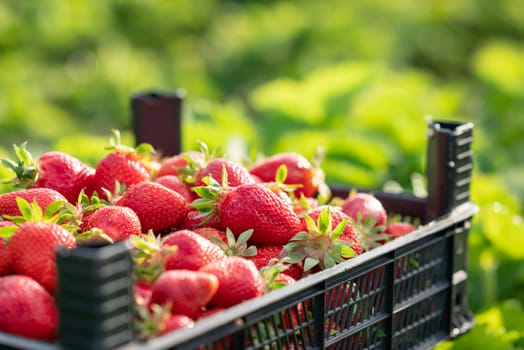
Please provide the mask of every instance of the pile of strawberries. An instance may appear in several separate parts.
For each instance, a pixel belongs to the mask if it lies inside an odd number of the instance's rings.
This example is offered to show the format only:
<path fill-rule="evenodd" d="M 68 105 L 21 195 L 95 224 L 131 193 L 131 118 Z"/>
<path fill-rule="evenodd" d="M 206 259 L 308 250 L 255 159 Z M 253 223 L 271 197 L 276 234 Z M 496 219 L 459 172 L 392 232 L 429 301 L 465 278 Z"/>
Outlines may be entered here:
<path fill-rule="evenodd" d="M 138 333 L 146 339 L 172 330 L 192 326 L 196 320 L 290 284 L 305 276 L 333 266 L 415 229 L 414 224 L 389 221 L 381 202 L 371 194 L 351 192 L 346 198 L 331 198 L 321 169 L 298 153 L 280 153 L 246 165 L 210 153 L 204 144 L 200 150 L 162 158 L 156 157 L 152 146 L 144 144 L 132 148 L 119 144 L 119 133 L 115 132 L 107 155 L 92 167 L 65 153 L 50 150 L 34 160 L 24 144 L 15 147 L 16 161 L 3 159 L 2 163 L 16 174 L 12 181 L 16 189 L 0 196 L 0 331 L 41 340 L 56 339 L 57 311 L 54 298 L 57 281 L 55 255 L 57 245 L 72 249 L 81 244 L 129 240 L 134 261 L 135 297 Z"/>

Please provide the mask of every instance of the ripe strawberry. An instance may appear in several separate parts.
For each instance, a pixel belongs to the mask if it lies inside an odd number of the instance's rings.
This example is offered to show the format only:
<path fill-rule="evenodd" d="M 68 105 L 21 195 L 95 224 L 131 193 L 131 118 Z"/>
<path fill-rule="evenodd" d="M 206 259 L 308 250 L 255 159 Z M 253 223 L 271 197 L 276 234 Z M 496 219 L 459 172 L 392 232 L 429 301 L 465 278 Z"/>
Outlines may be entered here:
<path fill-rule="evenodd" d="M 194 320 L 184 315 L 177 314 L 171 316 L 160 328 L 158 335 L 162 335 L 175 330 L 179 329 L 192 328 L 194 325 Z"/>
<path fill-rule="evenodd" d="M 384 233 L 389 235 L 393 237 L 393 238 L 397 238 L 407 234 L 415 230 L 416 230 L 416 226 L 408 222 L 392 222 L 387 225 L 385 230 Z"/>
<path fill-rule="evenodd" d="M 114 137 L 111 141 L 111 147 L 109 147 L 112 151 L 97 163 L 93 180 L 93 188 L 101 198 L 106 198 L 105 190 L 113 193 L 117 190 L 116 183 L 129 187 L 134 184 L 151 179 L 151 172 L 148 166 L 148 162 L 144 157 L 154 151 L 151 145 L 145 144 L 141 144 L 135 149 L 121 145 L 119 132 L 114 131 Z"/>
<path fill-rule="evenodd" d="M 54 340 L 56 337 L 57 325 L 57 310 L 55 304 L 54 299 L 43 287 L 30 277 L 22 275 L 13 275 L 9 276 L 0 277 L 0 331 L 25 337 L 41 340 Z"/>
<path fill-rule="evenodd" d="M 95 173 L 95 169 L 72 156 L 62 152 L 52 151 L 43 154 L 38 160 L 38 164 L 39 174 L 34 187 L 44 187 L 54 189 L 63 194 L 70 203 L 76 203 L 81 190 L 90 188 Z"/>
<path fill-rule="evenodd" d="M 197 186 L 201 186 L 205 184 L 203 178 L 207 176 L 211 176 L 216 180 L 222 179 L 223 175 L 223 171 L 225 171 L 227 175 L 227 180 L 226 184 L 229 186 L 238 186 L 244 184 L 251 184 L 255 183 L 254 179 L 246 168 L 240 164 L 224 158 L 217 158 L 212 160 L 211 160 L 196 173 L 194 185 Z"/>
<path fill-rule="evenodd" d="M 159 183 L 172 190 L 178 193 L 189 203 L 195 199 L 195 195 L 191 191 L 188 185 L 182 181 L 176 176 L 172 175 L 165 175 L 156 178 L 153 182 Z"/>
<path fill-rule="evenodd" d="M 229 228 L 236 235 L 253 228 L 253 233 L 249 242 L 257 246 L 270 245 L 284 245 L 297 232 L 301 230 L 302 226 L 300 219 L 294 212 L 292 207 L 279 196 L 261 184 L 246 184 L 235 187 L 221 187 L 214 179 L 210 179 L 210 186 L 196 188 L 197 193 L 205 198 L 198 199 L 193 202 L 192 206 L 211 215 L 217 215 L 222 228 Z"/>
<path fill-rule="evenodd" d="M 184 229 L 194 230 L 199 228 L 208 226 L 214 228 L 218 229 L 225 232 L 225 231 L 221 229 L 221 226 L 218 219 L 218 216 L 210 215 L 206 215 L 198 210 L 191 207 L 179 226 Z"/>
<path fill-rule="evenodd" d="M 347 216 L 339 211 L 327 206 L 323 206 L 315 209 L 308 215 L 303 216 L 307 229 L 296 234 L 285 247 L 288 259 L 292 263 L 304 262 L 304 272 L 315 272 L 319 269 L 326 269 L 334 266 L 360 253 L 360 242 L 356 233 Z"/>
<path fill-rule="evenodd" d="M 226 232 L 223 231 L 209 226 L 202 226 L 204 227 L 200 227 L 192 229 L 192 231 L 200 235 L 213 242 L 215 242 L 215 240 L 211 237 L 214 237 L 224 243 L 227 243 L 227 239 Z"/>
<path fill-rule="evenodd" d="M 257 248 L 257 255 L 250 257 L 246 258 L 253 261 L 255 265 L 259 270 L 270 263 L 270 261 L 275 260 L 280 260 L 283 247 L 281 246 L 264 246 Z"/>
<path fill-rule="evenodd" d="M 188 169 L 190 165 L 188 159 L 198 163 L 203 162 L 204 156 L 201 152 L 193 151 L 185 152 L 180 154 L 172 156 L 163 160 L 162 160 L 160 168 L 157 173 L 157 177 L 161 177 L 167 175 L 172 175 L 176 176 L 183 175 L 180 171 L 184 172 L 184 169 Z"/>
<path fill-rule="evenodd" d="M 258 297 L 264 294 L 265 290 L 265 284 L 263 279 L 253 262 L 241 257 L 229 256 L 224 259 L 210 263 L 201 268 L 200 271 L 211 273 L 218 278 L 218 289 L 210 303 L 213 307 L 222 307 L 226 308 L 240 303 L 246 300 Z"/>
<path fill-rule="evenodd" d="M 332 225 L 333 229 L 345 220 L 349 219 L 346 215 L 335 207 L 331 208 L 324 205 L 312 209 L 308 212 L 308 216 L 315 221 L 318 221 L 322 212 L 323 211 L 329 208 L 331 217 Z M 359 238 L 354 226 L 348 221 L 348 223 L 343 230 L 339 238 L 340 239 L 351 244 L 351 248 L 355 253 L 356 255 L 360 255 L 362 252 L 361 243 Z"/>
<path fill-rule="evenodd" d="M 136 213 L 130 208 L 122 206 L 110 205 L 99 208 L 87 216 L 84 223 L 83 228 L 87 231 L 97 228 L 101 230 L 114 241 L 118 241 L 126 239 L 132 235 L 140 235 L 142 231 L 141 228 L 140 220 Z"/>
<path fill-rule="evenodd" d="M 185 315 L 193 319 L 197 318 L 201 311 L 213 298 L 219 287 L 219 281 L 213 274 L 201 271 L 185 270 L 171 270 L 163 273 L 153 284 L 153 292 L 151 298 L 151 303 L 160 305 L 171 304 L 171 310 L 172 314 L 180 314 Z"/>
<path fill-rule="evenodd" d="M 62 201 L 67 202 L 67 199 L 61 194 L 55 190 L 48 188 L 33 188 L 31 189 L 27 189 L 0 194 L 0 216 L 17 216 L 21 215 L 16 199 L 18 197 L 25 199 L 29 203 L 36 201 L 39 206 L 44 212 L 50 204 L 57 201 Z"/>
<path fill-rule="evenodd" d="M 367 251 L 383 244 L 389 237 L 383 233 L 387 220 L 387 214 L 382 204 L 376 197 L 371 194 L 362 192 L 358 193 L 352 192 L 341 204 L 341 210 L 350 217 L 355 228 L 359 236 L 362 246 L 362 251 Z"/>
<path fill-rule="evenodd" d="M 50 151 L 42 154 L 36 162 L 30 152 L 26 150 L 25 143 L 20 146 L 14 146 L 18 161 L 14 162 L 10 160 L 4 159 L 3 163 L 15 173 L 16 177 L 13 181 L 16 187 L 27 188 L 37 188 L 41 187 L 54 189 L 63 195 L 70 203 L 76 203 L 81 190 L 90 187 L 95 171 L 92 167 L 84 163 L 78 159 L 68 154 L 57 151 Z"/>
<path fill-rule="evenodd" d="M 55 251 L 58 246 L 63 246 L 67 248 L 72 248 L 76 247 L 76 241 L 73 234 L 58 224 L 52 223 L 26 222 L 17 229 L 9 240 L 8 250 L 12 260 L 12 265 L 16 273 L 26 275 L 33 278 L 52 294 L 54 294 L 56 283 L 56 270 Z"/>
<path fill-rule="evenodd" d="M 297 153 L 288 152 L 277 154 L 262 160 L 254 165 L 249 169 L 250 173 L 256 176 L 264 182 L 270 182 L 275 180 L 278 168 L 282 165 L 287 166 L 287 176 L 284 182 L 286 184 L 300 185 L 295 191 L 295 197 L 300 198 L 302 194 L 306 197 L 312 197 L 316 194 L 320 187 L 324 182 L 324 175 L 321 169 L 312 165 L 305 157 Z"/>
<path fill-rule="evenodd" d="M 7 241 L 4 237 L 0 237 L 0 276 L 8 275 L 13 273 L 14 271 L 12 266 L 11 259 L 9 252 L 7 248 Z M 16 225 L 9 221 L 0 221 L 0 227 L 11 226 L 15 227 Z"/>
<path fill-rule="evenodd" d="M 356 222 L 364 222 L 369 217 L 372 221 L 374 226 L 382 226 L 386 224 L 387 220 L 387 214 L 381 202 L 376 197 L 368 193 L 361 192 L 357 193 L 352 193 L 341 203 L 341 210 Z"/>
<path fill-rule="evenodd" d="M 171 190 L 160 184 L 150 181 L 143 181 L 128 188 L 122 197 L 118 200 L 117 204 L 131 208 L 137 214 L 140 219 L 142 231 L 146 232 L 152 230 L 159 233 L 163 231 L 172 229 L 181 223 L 189 209 L 189 205 L 181 195 L 176 192 Z"/>
<path fill-rule="evenodd" d="M 176 246 L 177 248 L 175 252 L 168 258 L 165 264 L 165 268 L 168 270 L 178 269 L 197 270 L 211 262 L 224 259 L 226 255 L 223 250 L 209 240 L 194 232 L 187 230 L 182 230 L 173 232 L 166 236 L 163 245 L 166 246 Z"/>

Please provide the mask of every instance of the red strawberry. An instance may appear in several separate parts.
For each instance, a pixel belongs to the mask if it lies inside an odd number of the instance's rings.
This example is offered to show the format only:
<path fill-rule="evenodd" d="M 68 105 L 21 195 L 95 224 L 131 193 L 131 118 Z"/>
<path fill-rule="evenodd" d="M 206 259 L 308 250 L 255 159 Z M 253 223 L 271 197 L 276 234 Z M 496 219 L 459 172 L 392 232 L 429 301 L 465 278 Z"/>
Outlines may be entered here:
<path fill-rule="evenodd" d="M 203 215 L 203 213 L 196 209 L 191 208 L 186 215 L 182 221 L 180 225 L 181 228 L 186 229 L 192 230 L 206 226 L 215 228 L 220 229 L 221 226 L 218 220 L 218 216 L 208 215 Z"/>
<path fill-rule="evenodd" d="M 201 271 L 183 270 L 171 270 L 163 273 L 153 284 L 153 292 L 151 298 L 151 303 L 156 304 L 163 305 L 167 303 L 171 303 L 171 312 L 174 314 L 181 314 L 196 319 L 202 310 L 213 298 L 219 286 L 219 281 L 213 274 Z"/>
<path fill-rule="evenodd" d="M 387 220 L 387 214 L 381 202 L 376 197 L 368 193 L 360 192 L 350 194 L 343 202 L 341 205 L 341 210 L 356 222 L 362 222 L 366 221 L 368 217 L 372 220 L 374 226 L 382 226 L 386 224 Z"/>
<path fill-rule="evenodd" d="M 265 284 L 263 279 L 258 270 L 253 262 L 241 257 L 229 256 L 224 259 L 210 263 L 202 267 L 200 271 L 211 273 L 218 278 L 218 290 L 211 301 L 211 305 L 217 307 L 222 307 L 226 308 L 240 303 L 246 300 L 258 297 L 264 294 L 265 288 Z"/>
<path fill-rule="evenodd" d="M 109 205 L 100 208 L 87 216 L 83 228 L 87 231 L 97 228 L 101 230 L 114 241 L 118 241 L 126 239 L 132 235 L 140 235 L 142 231 L 141 228 L 140 220 L 136 213 L 130 208 L 122 206 Z"/>
<path fill-rule="evenodd" d="M 149 305 L 150 303 L 151 296 L 153 291 L 152 285 L 150 284 L 140 282 L 136 282 L 134 285 L 134 294 L 135 304 L 140 305 Z"/>
<path fill-rule="evenodd" d="M 376 197 L 371 194 L 362 192 L 358 193 L 353 192 L 341 203 L 341 209 L 346 215 L 350 216 L 361 241 L 363 251 L 367 251 L 383 244 L 389 237 L 383 233 L 387 220 L 387 214 L 382 204 Z"/>
<path fill-rule="evenodd" d="M 160 327 L 158 335 L 162 335 L 175 330 L 179 329 L 192 328 L 194 325 L 194 320 L 184 315 L 176 314 L 177 315 L 172 315 L 169 319 L 165 321 L 163 325 Z"/>
<path fill-rule="evenodd" d="M 301 230 L 302 226 L 301 222 L 291 206 L 275 193 L 261 184 L 247 184 L 236 187 L 222 189 L 214 181 L 208 190 L 211 192 L 209 198 L 194 201 L 192 205 L 197 206 L 202 210 L 207 210 L 218 215 L 221 227 L 231 229 L 236 236 L 250 229 L 254 230 L 249 242 L 259 246 L 268 245 L 284 245 L 297 232 Z"/>
<path fill-rule="evenodd" d="M 0 236 L 0 276 L 11 274 L 14 272 L 11 261 L 11 257 L 7 248 L 7 240 Z M 0 221 L 0 227 L 11 226 L 16 226 L 15 224 L 9 221 Z"/>
<path fill-rule="evenodd" d="M 349 222 L 348 222 L 341 234 L 339 238 L 340 239 L 347 242 L 351 244 L 352 249 L 356 255 L 360 255 L 362 252 L 361 243 L 357 233 L 353 225 Z M 346 215 L 335 207 L 330 210 L 332 225 L 333 229 L 334 228 L 346 219 L 348 219 L 347 215 Z M 308 216 L 312 218 L 314 221 L 318 221 L 322 211 L 329 207 L 326 206 L 321 206 L 314 208 L 308 212 Z"/>
<path fill-rule="evenodd" d="M 111 141 L 111 148 L 112 152 L 106 156 L 97 163 L 93 180 L 93 187 L 102 199 L 106 197 L 104 189 L 112 193 L 116 191 L 116 182 L 127 187 L 137 183 L 151 179 L 151 171 L 149 167 L 149 161 L 144 157 L 154 151 L 151 145 L 145 144 L 141 144 L 135 149 L 121 145 L 119 132 L 114 130 L 114 137 Z"/>
<path fill-rule="evenodd" d="M 22 275 L 13 275 L 0 277 L 0 331 L 25 337 L 41 340 L 54 340 L 56 337 L 57 325 L 57 311 L 54 299 L 43 287 L 30 277 Z"/>
<path fill-rule="evenodd" d="M 202 168 L 197 172 L 194 185 L 199 186 L 204 185 L 203 178 L 207 176 L 211 176 L 217 181 L 221 182 L 224 169 L 227 174 L 227 186 L 238 186 L 244 184 L 253 184 L 255 182 L 248 170 L 240 164 L 224 158 L 218 158 L 211 160 Z"/>
<path fill-rule="evenodd" d="M 41 187 L 54 189 L 64 195 L 70 203 L 76 203 L 81 190 L 90 186 L 95 172 L 93 168 L 70 155 L 59 151 L 50 151 L 43 154 L 35 161 L 32 155 L 26 150 L 25 143 L 20 146 L 13 146 L 19 162 L 3 159 L 4 164 L 14 172 L 17 177 L 12 181 L 17 187 L 28 188 L 35 188 Z"/>
<path fill-rule="evenodd" d="M 255 263 L 255 265 L 259 270 L 270 263 L 270 261 L 274 260 L 278 260 L 280 259 L 283 248 L 282 246 L 266 246 L 257 248 L 257 255 L 250 257 L 246 257 Z"/>
<path fill-rule="evenodd" d="M 170 189 L 178 193 L 189 203 L 195 198 L 194 194 L 191 191 L 188 185 L 182 181 L 176 176 L 172 175 L 166 175 L 158 177 L 153 181 L 161 184 Z"/>
<path fill-rule="evenodd" d="M 35 200 L 39 206 L 44 212 L 50 204 L 56 201 L 62 201 L 67 202 L 67 199 L 61 194 L 55 190 L 47 188 L 34 188 L 32 189 L 28 189 L 0 194 L 0 215 L 17 216 L 21 215 L 16 199 L 18 197 L 22 198 L 31 203 Z"/>
<path fill-rule="evenodd" d="M 315 209 L 303 217 L 306 224 L 307 229 L 296 234 L 285 247 L 288 261 L 292 263 L 304 262 L 304 272 L 314 272 L 332 267 L 360 253 L 360 242 L 358 237 L 347 216 L 339 211 L 327 206 L 323 206 Z"/>
<path fill-rule="evenodd" d="M 54 189 L 64 195 L 69 202 L 76 203 L 81 190 L 90 188 L 95 173 L 95 169 L 82 162 L 76 158 L 62 152 L 51 151 L 43 154 L 38 160 L 38 168 L 39 174 L 34 187 L 44 187 Z"/>
<path fill-rule="evenodd" d="M 192 229 L 192 231 L 200 235 L 213 242 L 212 236 L 218 239 L 224 243 L 227 243 L 227 239 L 226 232 L 223 231 L 209 226 L 203 226 L 205 227 L 201 227 Z"/>
<path fill-rule="evenodd" d="M 250 168 L 250 173 L 256 176 L 264 182 L 270 182 L 275 180 L 278 168 L 282 165 L 287 166 L 287 176 L 284 182 L 286 184 L 290 184 L 301 185 L 294 192 L 298 199 L 302 194 L 307 197 L 312 197 L 316 194 L 324 180 L 324 175 L 321 169 L 313 166 L 305 157 L 297 153 L 288 152 L 274 155 L 259 162 Z"/>
<path fill-rule="evenodd" d="M 176 250 L 167 260 L 164 267 L 168 270 L 177 269 L 198 270 L 205 265 L 215 261 L 224 259 L 226 255 L 223 250 L 209 240 L 194 232 L 187 230 L 182 230 L 171 233 L 165 237 L 164 246 L 177 246 Z"/>
<path fill-rule="evenodd" d="M 181 223 L 189 209 L 188 204 L 182 196 L 176 192 L 171 190 L 160 184 L 149 181 L 145 181 L 128 187 L 125 193 L 116 204 L 131 208 L 137 214 L 140 219 L 143 232 L 150 230 L 157 232 L 172 229 Z"/>
<path fill-rule="evenodd" d="M 257 248 L 257 255 L 250 257 L 245 257 L 254 262 L 256 266 L 259 270 L 267 266 L 273 261 L 277 260 L 281 260 L 285 255 L 285 251 L 283 246 L 263 246 Z M 303 268 L 301 262 L 296 264 L 283 264 L 286 268 L 284 271 L 287 276 L 289 276 L 295 280 L 301 279 L 303 272 Z"/>
<path fill-rule="evenodd" d="M 201 152 L 193 151 L 185 152 L 165 159 L 161 162 L 161 166 L 157 173 L 157 177 L 168 175 L 180 176 L 180 169 L 189 169 L 189 163 L 186 159 L 192 159 L 196 162 L 201 162 L 204 160 L 204 156 Z"/>
<path fill-rule="evenodd" d="M 56 283 L 56 270 L 55 251 L 58 246 L 63 246 L 67 248 L 72 248 L 76 247 L 76 241 L 72 233 L 68 231 L 60 225 L 52 223 L 26 222 L 19 227 L 14 233 L 9 241 L 8 250 L 12 260 L 12 265 L 16 273 L 26 275 L 36 280 L 52 294 L 54 294 Z"/>
<path fill-rule="evenodd" d="M 384 233 L 390 235 L 394 238 L 397 238 L 407 234 L 415 230 L 416 230 L 416 226 L 408 222 L 392 222 L 387 225 L 385 230 Z"/>

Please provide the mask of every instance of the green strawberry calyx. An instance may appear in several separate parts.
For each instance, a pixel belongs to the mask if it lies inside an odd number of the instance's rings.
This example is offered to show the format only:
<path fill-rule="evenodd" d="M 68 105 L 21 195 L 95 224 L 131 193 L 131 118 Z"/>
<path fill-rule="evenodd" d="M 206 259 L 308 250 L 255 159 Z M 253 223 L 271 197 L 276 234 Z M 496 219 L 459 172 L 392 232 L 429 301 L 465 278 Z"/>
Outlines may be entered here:
<path fill-rule="evenodd" d="M 322 270 L 330 268 L 356 255 L 355 251 L 351 247 L 353 243 L 338 239 L 349 222 L 347 218 L 342 221 L 333 229 L 330 208 L 323 208 L 316 223 L 309 215 L 303 215 L 307 226 L 307 230 L 297 233 L 284 247 L 290 263 L 304 262 L 304 271 L 307 272 L 317 266 Z"/>
<path fill-rule="evenodd" d="M 16 161 L 5 158 L 0 159 L 1 163 L 15 174 L 15 178 L 10 179 L 2 182 L 6 184 L 11 184 L 16 188 L 27 188 L 37 181 L 39 172 L 38 163 L 27 149 L 27 142 L 25 142 L 20 145 L 13 145 L 16 156 Z"/>
<path fill-rule="evenodd" d="M 252 228 L 243 232 L 236 238 L 232 231 L 227 227 L 226 232 L 227 243 L 224 242 L 217 237 L 213 236 L 210 236 L 210 239 L 225 252 L 227 256 L 240 256 L 244 257 L 255 256 L 257 253 L 257 248 L 253 245 L 249 246 L 248 241 L 251 237 L 254 231 Z"/>

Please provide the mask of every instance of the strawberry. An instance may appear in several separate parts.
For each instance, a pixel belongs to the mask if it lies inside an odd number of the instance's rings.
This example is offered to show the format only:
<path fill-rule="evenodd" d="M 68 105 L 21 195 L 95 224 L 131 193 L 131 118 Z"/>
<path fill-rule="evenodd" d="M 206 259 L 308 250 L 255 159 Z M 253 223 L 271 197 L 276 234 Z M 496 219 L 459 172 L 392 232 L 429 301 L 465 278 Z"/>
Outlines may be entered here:
<path fill-rule="evenodd" d="M 184 229 L 195 230 L 195 229 L 208 226 L 209 227 L 215 228 L 224 232 L 226 231 L 222 230 L 217 216 L 213 215 L 205 215 L 207 214 L 199 211 L 199 210 L 192 208 L 190 209 L 180 225 L 180 227 Z"/>
<path fill-rule="evenodd" d="M 11 259 L 9 252 L 7 248 L 7 239 L 0 237 L 0 276 L 8 275 L 13 273 L 14 271 L 12 266 Z M 0 221 L 0 227 L 11 226 L 16 226 L 15 224 L 9 221 Z"/>
<path fill-rule="evenodd" d="M 194 195 L 191 191 L 189 186 L 178 178 L 177 176 L 171 175 L 166 175 L 158 177 L 153 181 L 161 184 L 166 187 L 178 193 L 189 203 L 195 199 Z"/>
<path fill-rule="evenodd" d="M 184 170 L 189 168 L 190 164 L 189 159 L 196 163 L 200 163 L 204 161 L 204 156 L 201 152 L 194 151 L 184 152 L 180 154 L 172 156 L 161 161 L 161 166 L 157 173 L 157 177 L 161 177 L 167 175 L 172 175 L 176 176 L 183 175 Z"/>
<path fill-rule="evenodd" d="M 257 255 L 250 257 L 245 257 L 254 262 L 257 268 L 260 270 L 269 265 L 274 261 L 281 261 L 285 268 L 285 274 L 296 280 L 301 279 L 303 272 L 303 267 L 301 263 L 291 264 L 284 262 L 283 258 L 285 257 L 286 253 L 283 246 L 263 246 L 257 248 Z"/>
<path fill-rule="evenodd" d="M 194 325 L 194 320 L 184 315 L 176 314 L 177 315 L 172 315 L 161 327 L 158 334 L 162 335 L 174 330 L 188 328 L 192 328 Z"/>
<path fill-rule="evenodd" d="M 315 221 L 319 220 L 321 213 L 327 209 L 329 209 L 333 228 L 337 226 L 345 220 L 349 219 L 347 216 L 336 207 L 331 207 L 324 205 L 312 209 L 308 212 L 308 216 Z M 355 253 L 356 255 L 360 255 L 362 252 L 361 243 L 359 238 L 354 226 L 348 221 L 348 223 L 343 230 L 339 238 L 342 240 L 351 244 L 351 248 Z"/>
<path fill-rule="evenodd" d="M 83 227 L 86 232 L 96 228 L 100 229 L 114 241 L 118 241 L 126 239 L 132 235 L 140 235 L 142 231 L 141 228 L 140 220 L 136 213 L 130 208 L 122 206 L 110 205 L 99 208 L 86 217 Z"/>
<path fill-rule="evenodd" d="M 302 194 L 306 197 L 313 197 L 324 183 L 324 175 L 321 169 L 312 165 L 307 159 L 298 153 L 290 152 L 277 154 L 262 160 L 255 164 L 249 169 L 250 173 L 256 176 L 263 182 L 270 182 L 274 180 L 276 176 L 279 167 L 283 165 L 287 166 L 287 176 L 284 182 L 285 184 L 300 185 L 295 191 L 296 198 L 300 198 Z"/>
<path fill-rule="evenodd" d="M 162 305 L 155 304 L 149 305 L 142 305 L 140 304 L 135 307 L 137 318 L 135 323 L 137 331 L 138 338 L 145 340 L 146 339 L 162 335 L 177 329 L 190 328 L 194 326 L 194 320 L 186 315 L 178 314 L 172 314 L 170 304 Z"/>
<path fill-rule="evenodd" d="M 76 240 L 72 233 L 56 223 L 30 222 L 26 222 L 17 229 L 9 240 L 8 250 L 12 260 L 12 265 L 16 273 L 26 275 L 33 278 L 52 294 L 54 294 L 56 283 L 56 270 L 55 251 L 58 246 L 63 246 L 67 248 L 72 248 L 76 247 Z"/>
<path fill-rule="evenodd" d="M 194 188 L 202 198 L 194 201 L 192 206 L 212 216 L 217 215 L 222 228 L 229 228 L 236 235 L 253 228 L 253 233 L 249 242 L 257 246 L 272 245 L 283 245 L 292 237 L 301 230 L 302 226 L 300 219 L 293 210 L 293 208 L 278 195 L 261 184 L 246 184 L 235 187 L 222 187 L 212 178 L 208 178 L 210 185 L 208 186 Z"/>
<path fill-rule="evenodd" d="M 362 192 L 359 193 L 351 192 L 348 197 L 341 204 L 341 210 L 350 217 L 355 228 L 359 236 L 362 246 L 363 251 L 367 251 L 381 245 L 390 238 L 383 233 L 387 220 L 387 213 L 381 202 L 377 198 L 371 194 Z"/>
<path fill-rule="evenodd" d="M 356 233 L 347 216 L 341 212 L 328 206 L 323 206 L 315 209 L 304 217 L 307 229 L 296 234 L 285 247 L 286 253 L 290 263 L 304 262 L 304 272 L 311 272 L 313 268 L 323 270 L 334 266 L 360 253 L 360 242 Z"/>
<path fill-rule="evenodd" d="M 68 154 L 57 151 L 50 151 L 43 154 L 35 161 L 32 155 L 27 151 L 25 143 L 20 146 L 14 146 L 18 161 L 17 163 L 9 160 L 3 160 L 3 164 L 15 172 L 16 178 L 12 181 L 17 187 L 28 188 L 37 188 L 41 187 L 54 189 L 63 195 L 70 203 L 76 203 L 81 190 L 90 187 L 95 171 L 92 167 L 84 163 L 78 159 Z"/>
<path fill-rule="evenodd" d="M 117 204 L 131 208 L 137 214 L 140 219 L 141 225 L 144 232 L 151 230 L 155 232 L 160 232 L 174 228 L 181 223 L 189 209 L 189 205 L 181 195 L 176 192 L 171 190 L 160 184 L 150 181 L 143 181 L 128 188 L 122 197 L 118 200 Z"/>
<path fill-rule="evenodd" d="M 118 189 L 116 185 L 117 183 L 126 187 L 151 179 L 151 173 L 145 156 L 153 152 L 152 146 L 147 144 L 141 144 L 135 149 L 121 145 L 119 132 L 114 130 L 114 138 L 111 139 L 111 146 L 107 148 L 113 151 L 107 155 L 97 163 L 93 180 L 93 190 L 96 191 L 101 198 L 107 197 L 106 191 L 113 193 Z"/>
<path fill-rule="evenodd" d="M 31 203 L 35 201 L 44 212 L 52 202 L 61 201 L 67 202 L 67 199 L 61 194 L 55 190 L 48 188 L 35 188 L 31 189 L 25 189 L 17 191 L 0 194 L 0 216 L 18 216 L 22 214 L 18 206 L 16 198 L 22 198 Z"/>
<path fill-rule="evenodd" d="M 217 241 L 211 237 L 214 237 L 224 243 L 227 243 L 227 237 L 226 232 L 223 231 L 209 226 L 202 226 L 204 227 L 200 227 L 192 229 L 192 231 L 200 235 L 213 242 Z"/>
<path fill-rule="evenodd" d="M 382 226 L 386 224 L 387 220 L 387 214 L 381 202 L 372 194 L 362 192 L 356 193 L 352 192 L 341 204 L 341 210 L 356 222 L 364 222 L 369 217 L 372 221 L 374 226 Z"/>
<path fill-rule="evenodd" d="M 173 232 L 166 236 L 163 245 L 166 246 L 176 246 L 177 248 L 175 252 L 168 258 L 165 264 L 165 268 L 168 270 L 177 269 L 198 270 L 208 263 L 224 259 L 226 255 L 222 249 L 207 239 L 196 233 L 189 230 L 182 230 Z"/>
<path fill-rule="evenodd" d="M 415 230 L 416 230 L 416 226 L 411 223 L 407 222 L 403 222 L 399 221 L 400 222 L 392 222 L 388 224 L 387 225 L 385 230 L 384 233 L 393 237 L 393 238 L 397 238 L 407 234 Z"/>
<path fill-rule="evenodd" d="M 172 314 L 180 314 L 185 315 L 193 319 L 197 318 L 203 308 L 206 307 L 215 295 L 219 287 L 219 280 L 211 273 L 202 271 L 184 270 L 171 270 L 163 273 L 160 276 L 153 284 L 153 290 L 151 298 L 151 304 L 165 305 L 169 302 Z"/>
<path fill-rule="evenodd" d="M 213 307 L 222 307 L 226 308 L 240 303 L 246 300 L 258 297 L 264 294 L 265 290 L 265 284 L 263 279 L 258 270 L 253 262 L 241 257 L 229 256 L 224 259 L 210 263 L 201 268 L 200 271 L 210 273 L 214 275 L 218 278 L 218 289 L 210 303 Z"/>
<path fill-rule="evenodd" d="M 25 337 L 41 340 L 53 340 L 56 338 L 57 326 L 57 310 L 54 299 L 40 284 L 30 277 L 22 275 L 12 275 L 8 276 L 0 277 L 0 331 Z"/>
<path fill-rule="evenodd" d="M 70 203 L 76 203 L 81 190 L 90 188 L 95 172 L 94 168 L 63 152 L 51 151 L 42 155 L 38 160 L 39 176 L 34 186 L 50 188 L 54 189 L 63 194 Z"/>
<path fill-rule="evenodd" d="M 227 186 L 238 186 L 244 184 L 253 184 L 255 181 L 247 169 L 240 164 L 224 158 L 217 158 L 212 160 L 211 160 L 196 173 L 194 185 L 197 186 L 201 186 L 205 184 L 203 180 L 204 177 L 210 176 L 216 179 L 221 179 L 225 170 L 227 177 Z"/>

